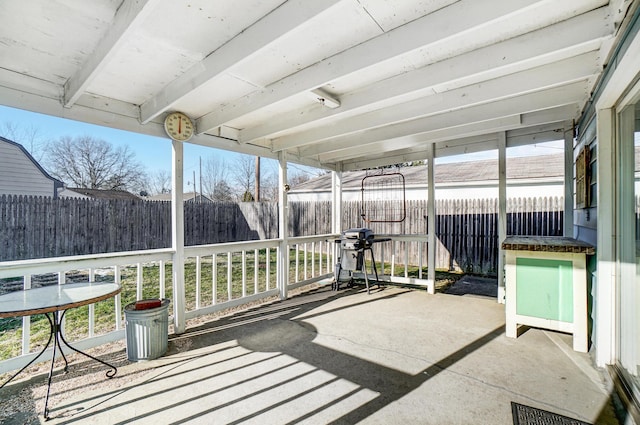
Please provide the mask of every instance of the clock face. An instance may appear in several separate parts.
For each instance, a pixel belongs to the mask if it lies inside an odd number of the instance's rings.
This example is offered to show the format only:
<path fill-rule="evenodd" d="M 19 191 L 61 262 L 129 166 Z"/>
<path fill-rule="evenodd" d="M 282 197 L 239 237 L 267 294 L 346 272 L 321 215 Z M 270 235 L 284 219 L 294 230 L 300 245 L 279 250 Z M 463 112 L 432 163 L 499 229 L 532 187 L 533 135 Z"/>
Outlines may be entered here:
<path fill-rule="evenodd" d="M 166 132 L 171 139 L 179 141 L 185 141 L 189 139 L 193 136 L 194 128 L 192 121 L 185 114 L 178 112 L 172 112 L 165 118 L 164 127 Z"/>

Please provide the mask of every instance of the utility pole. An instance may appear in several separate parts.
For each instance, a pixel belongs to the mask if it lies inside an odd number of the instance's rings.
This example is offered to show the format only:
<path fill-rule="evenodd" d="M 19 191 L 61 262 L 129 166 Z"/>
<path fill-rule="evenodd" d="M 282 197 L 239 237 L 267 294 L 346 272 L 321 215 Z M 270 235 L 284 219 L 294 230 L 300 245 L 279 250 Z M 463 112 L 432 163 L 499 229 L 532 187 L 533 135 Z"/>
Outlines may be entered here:
<path fill-rule="evenodd" d="M 200 174 L 199 176 L 200 194 L 201 192 L 200 203 L 204 202 L 203 201 L 202 196 L 203 195 L 202 180 L 202 160 L 200 155 L 199 160 L 199 166 L 200 166 L 199 170 Z"/>
<path fill-rule="evenodd" d="M 260 157 L 256 155 L 255 170 L 255 195 L 254 199 L 256 203 L 260 201 Z"/>

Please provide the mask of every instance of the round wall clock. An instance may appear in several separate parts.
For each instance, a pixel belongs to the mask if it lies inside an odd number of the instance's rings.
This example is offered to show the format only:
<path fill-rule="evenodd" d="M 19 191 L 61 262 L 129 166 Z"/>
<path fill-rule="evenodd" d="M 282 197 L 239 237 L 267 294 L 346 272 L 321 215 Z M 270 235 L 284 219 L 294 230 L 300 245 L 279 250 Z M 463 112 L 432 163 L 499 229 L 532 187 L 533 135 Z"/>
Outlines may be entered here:
<path fill-rule="evenodd" d="M 194 125 L 188 116 L 180 112 L 172 112 L 166 116 L 164 123 L 164 127 L 167 134 L 171 139 L 179 141 L 187 141 L 193 136 L 194 130 Z"/>

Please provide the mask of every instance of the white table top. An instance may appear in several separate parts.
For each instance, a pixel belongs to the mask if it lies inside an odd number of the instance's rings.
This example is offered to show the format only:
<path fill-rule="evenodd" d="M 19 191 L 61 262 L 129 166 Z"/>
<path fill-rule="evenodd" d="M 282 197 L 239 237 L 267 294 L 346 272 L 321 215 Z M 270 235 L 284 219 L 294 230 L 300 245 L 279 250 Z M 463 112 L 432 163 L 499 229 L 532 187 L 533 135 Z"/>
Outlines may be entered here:
<path fill-rule="evenodd" d="M 83 282 L 49 286 L 8 293 L 0 296 L 0 317 L 10 317 L 31 315 L 58 311 L 93 303 L 113 297 L 121 291 L 120 285 L 115 283 L 97 283 Z"/>

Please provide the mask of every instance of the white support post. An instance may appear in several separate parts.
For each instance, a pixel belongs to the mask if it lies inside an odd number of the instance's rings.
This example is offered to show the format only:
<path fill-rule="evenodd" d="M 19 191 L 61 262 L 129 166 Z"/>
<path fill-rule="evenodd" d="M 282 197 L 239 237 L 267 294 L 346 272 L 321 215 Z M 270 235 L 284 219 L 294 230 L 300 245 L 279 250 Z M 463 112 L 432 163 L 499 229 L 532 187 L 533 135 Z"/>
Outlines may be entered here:
<path fill-rule="evenodd" d="M 429 294 L 435 294 L 435 282 L 436 276 L 435 272 L 436 260 L 436 250 L 437 248 L 435 223 L 436 225 L 435 192 L 435 167 L 434 163 L 435 151 L 435 144 L 432 143 L 427 150 L 427 174 L 428 191 L 427 208 L 428 220 L 427 224 L 428 244 L 428 253 L 427 264 L 428 268 L 427 275 L 427 288 Z"/>
<path fill-rule="evenodd" d="M 573 154 L 573 138 L 574 130 L 572 125 L 570 128 L 565 128 L 564 135 L 564 219 L 563 236 L 568 237 L 574 237 L 574 232 L 573 204 L 574 202 L 573 181 L 574 177 Z"/>
<path fill-rule="evenodd" d="M 277 283 L 279 290 L 281 300 L 287 299 L 287 294 L 289 277 L 288 228 L 288 215 L 289 211 L 288 207 L 287 182 L 287 166 L 286 151 L 281 151 L 278 156 L 279 158 L 279 233 L 280 243 L 278 251 L 277 264 Z"/>
<path fill-rule="evenodd" d="M 332 201 L 333 205 L 332 212 L 332 226 L 331 224 L 332 233 L 339 234 L 342 230 L 342 211 L 343 207 L 342 198 L 342 172 L 336 171 L 332 171 Z"/>
<path fill-rule="evenodd" d="M 615 138 L 614 113 L 613 109 L 599 109 L 597 113 L 597 142 L 598 174 L 597 197 L 598 215 L 597 238 L 597 283 L 595 301 L 595 340 L 596 366 L 602 367 L 615 361 L 616 263 L 615 250 L 617 243 L 615 211 L 615 189 L 616 162 L 614 144 Z"/>
<path fill-rule="evenodd" d="M 342 179 L 342 171 L 332 171 L 332 213 L 331 232 L 334 234 L 340 234 L 342 230 L 342 216 L 343 212 L 342 191 L 343 180 Z M 334 263 L 333 261 L 334 268 L 340 260 L 341 253 L 340 250 L 341 248 L 339 243 L 334 243 L 332 248 Z M 337 279 L 337 275 L 333 278 Z"/>
<path fill-rule="evenodd" d="M 498 174 L 499 178 L 498 191 L 498 255 L 498 292 L 497 299 L 498 303 L 504 304 L 506 295 L 505 286 L 505 254 L 502 248 L 502 243 L 506 237 L 507 229 L 507 214 L 506 210 L 507 198 L 507 193 L 506 188 L 507 184 L 506 173 L 506 132 L 502 132 L 498 134 Z"/>
<path fill-rule="evenodd" d="M 186 310 L 185 298 L 184 275 L 184 216 L 183 193 L 183 143 L 175 140 L 172 143 L 172 236 L 173 262 L 172 266 L 173 288 L 174 324 L 174 333 L 180 334 L 185 332 L 186 326 L 185 310 Z"/>

